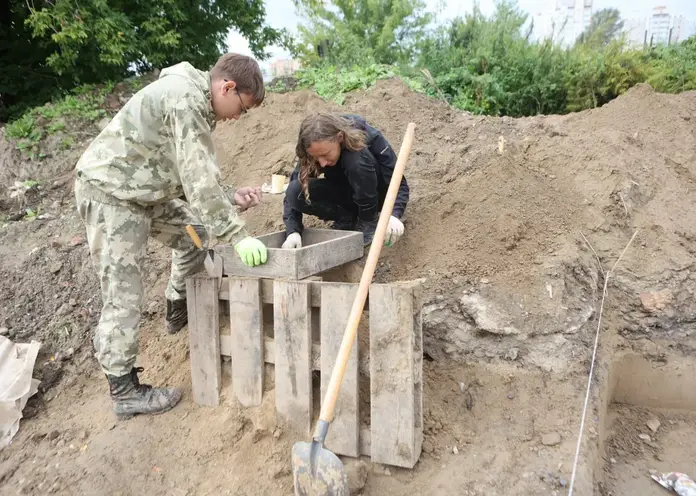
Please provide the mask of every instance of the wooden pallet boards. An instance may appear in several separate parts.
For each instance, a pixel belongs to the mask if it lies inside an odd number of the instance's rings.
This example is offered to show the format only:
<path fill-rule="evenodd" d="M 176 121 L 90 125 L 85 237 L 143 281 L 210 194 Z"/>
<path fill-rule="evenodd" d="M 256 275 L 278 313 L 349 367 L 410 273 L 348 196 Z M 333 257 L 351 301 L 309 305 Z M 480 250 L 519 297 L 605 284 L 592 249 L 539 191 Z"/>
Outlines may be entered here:
<path fill-rule="evenodd" d="M 419 458 L 422 444 L 422 384 L 420 368 L 422 364 L 422 333 L 420 316 L 414 307 L 415 301 L 413 288 L 407 285 L 373 284 L 370 288 L 370 374 L 371 396 L 371 437 L 370 454 L 373 462 L 412 468 Z"/>
<path fill-rule="evenodd" d="M 308 434 L 311 428 L 313 403 L 312 388 L 311 334 L 312 330 L 309 282 L 275 280 L 274 285 L 274 319 L 276 408 L 278 417 L 291 429 L 302 435 Z"/>
<path fill-rule="evenodd" d="M 285 231 L 280 231 L 257 237 L 267 245 L 267 263 L 258 266 L 249 267 L 243 264 L 235 252 L 233 245 L 219 245 L 215 247 L 215 253 L 220 255 L 225 262 L 223 269 L 225 275 L 231 275 L 267 278 L 282 278 L 294 280 L 304 279 L 360 258 L 364 255 L 363 236 L 360 232 L 325 229 L 308 228 L 302 233 L 303 244 L 301 248 L 290 250 L 280 248 L 285 239 Z"/>
<path fill-rule="evenodd" d="M 221 362 L 219 324 L 219 279 L 201 274 L 186 279 L 188 321 L 193 399 L 198 404 L 208 406 L 218 406 L 221 383 Z"/>
<path fill-rule="evenodd" d="M 326 392 L 348 319 L 358 288 L 357 284 L 339 283 L 322 283 L 321 288 L 321 299 L 324 303 L 320 311 L 321 343 L 320 359 L 321 367 L 321 398 L 325 397 Z M 356 335 L 336 403 L 334 417 L 326 439 L 327 448 L 338 454 L 354 457 L 360 456 L 359 433 L 359 397 L 358 340 Z"/>
<path fill-rule="evenodd" d="M 310 302 L 311 306 L 318 308 L 321 306 L 321 302 L 320 298 L 321 294 L 321 277 L 310 277 L 304 280 L 307 281 L 316 281 L 316 283 L 310 284 Z M 274 280 L 272 279 L 260 278 L 262 299 L 264 304 L 273 304 L 273 288 Z M 220 290 L 219 299 L 226 301 L 230 299 L 229 288 L 229 284 L 226 284 L 228 277 L 225 276 Z"/>
<path fill-rule="evenodd" d="M 259 406 L 263 398 L 265 363 L 275 364 L 275 397 L 278 420 L 289 430 L 303 437 L 311 434 L 314 418 L 312 370 L 321 372 L 321 396 L 323 400 L 357 290 L 358 284 L 315 281 L 272 280 L 240 276 L 224 278 L 222 287 L 216 286 L 220 280 L 202 273 L 187 280 L 193 397 L 196 404 L 218 405 L 221 382 L 220 355 L 231 356 L 232 390 L 243 406 Z M 406 283 L 371 284 L 368 303 L 370 334 L 369 356 L 359 360 L 359 339 L 353 344 L 349 362 L 339 394 L 335 414 L 326 442 L 327 448 L 341 455 L 355 457 L 366 454 L 376 463 L 412 468 L 420 457 L 423 430 L 421 285 L 418 280 Z M 370 424 L 360 425 L 360 381 L 370 376 Z M 228 300 L 231 334 L 219 334 L 219 300 Z M 267 314 L 271 309 L 272 303 L 273 333 L 264 336 L 264 305 Z M 319 309 L 318 334 L 313 338 L 313 314 Z"/>
<path fill-rule="evenodd" d="M 229 300 L 231 339 L 232 344 L 229 351 L 232 362 L 232 387 L 237 398 L 243 406 L 248 407 L 261 405 L 263 393 L 264 357 L 263 309 L 260 279 L 229 277 Z"/>

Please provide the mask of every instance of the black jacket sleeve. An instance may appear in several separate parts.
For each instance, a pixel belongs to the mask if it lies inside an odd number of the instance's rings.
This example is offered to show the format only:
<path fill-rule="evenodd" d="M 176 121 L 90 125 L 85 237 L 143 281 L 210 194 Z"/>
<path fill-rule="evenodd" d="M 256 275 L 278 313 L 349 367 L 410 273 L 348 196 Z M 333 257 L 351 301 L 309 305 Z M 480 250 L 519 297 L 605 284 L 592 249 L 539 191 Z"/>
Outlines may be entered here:
<path fill-rule="evenodd" d="M 284 196 L 283 220 L 285 225 L 287 236 L 296 232 L 302 235 L 304 228 L 302 218 L 302 212 L 292 207 L 293 202 L 288 200 L 288 195 L 292 195 L 303 194 L 301 187 L 297 188 L 299 181 L 299 166 L 297 166 L 290 176 L 290 182 Z"/>
<path fill-rule="evenodd" d="M 379 201 L 377 175 L 377 163 L 375 158 L 367 148 L 360 151 L 355 151 L 343 150 L 340 159 L 341 165 L 353 191 L 353 200 L 356 204 L 358 208 L 358 216 L 360 220 L 371 221 L 378 217 Z"/>
<path fill-rule="evenodd" d="M 356 128 L 363 130 L 367 135 L 367 142 L 368 148 L 376 160 L 378 167 L 379 180 L 380 185 L 384 190 L 383 194 L 385 195 L 393 174 L 397 158 L 396 154 L 389 143 L 381 132 L 369 124 L 363 117 L 353 114 L 344 114 L 343 116 L 351 120 Z M 398 218 L 402 218 L 406 209 L 410 194 L 409 187 L 405 176 L 403 174 L 393 208 L 392 215 Z"/>
<path fill-rule="evenodd" d="M 374 128 L 368 125 L 368 136 L 370 152 L 375 156 L 379 166 L 379 170 L 385 189 L 385 196 L 394 172 L 397 157 L 391 146 L 381 132 Z M 402 217 L 405 211 L 409 198 L 409 189 L 405 174 L 401 179 L 394 205 L 392 215 L 398 218 Z"/>

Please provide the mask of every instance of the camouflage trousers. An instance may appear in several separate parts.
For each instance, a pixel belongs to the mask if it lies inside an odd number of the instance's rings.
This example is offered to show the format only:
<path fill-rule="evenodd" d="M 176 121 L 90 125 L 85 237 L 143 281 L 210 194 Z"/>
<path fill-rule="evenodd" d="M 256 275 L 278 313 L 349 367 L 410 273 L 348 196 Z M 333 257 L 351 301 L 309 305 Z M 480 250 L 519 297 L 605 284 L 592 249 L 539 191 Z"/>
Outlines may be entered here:
<path fill-rule="evenodd" d="M 172 248 L 172 262 L 170 278 L 165 293 L 167 299 L 176 300 L 185 298 L 185 279 L 202 269 L 205 252 L 196 248 L 185 230 L 186 224 L 191 224 L 198 233 L 203 243 L 207 245 L 207 233 L 186 202 L 177 199 L 158 205 L 146 207 L 117 199 L 78 179 L 75 184 L 75 193 L 77 209 L 85 227 L 92 260 L 100 281 L 102 297 L 102 309 L 99 323 L 93 340 L 97 358 L 105 374 L 120 376 L 129 373 L 135 364 L 138 352 L 138 330 L 144 291 L 143 280 L 143 264 L 146 254 L 148 238 L 153 237 L 168 247 Z"/>

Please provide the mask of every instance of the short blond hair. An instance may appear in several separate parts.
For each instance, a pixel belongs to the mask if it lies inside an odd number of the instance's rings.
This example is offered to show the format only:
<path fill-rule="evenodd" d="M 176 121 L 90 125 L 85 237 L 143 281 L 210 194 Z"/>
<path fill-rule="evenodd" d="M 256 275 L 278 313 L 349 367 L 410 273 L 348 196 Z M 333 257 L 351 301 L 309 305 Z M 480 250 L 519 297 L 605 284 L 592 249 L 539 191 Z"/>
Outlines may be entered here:
<path fill-rule="evenodd" d="M 259 65 L 256 60 L 248 56 L 236 53 L 227 53 L 220 57 L 210 72 L 211 78 L 215 80 L 222 79 L 230 81 L 234 81 L 239 92 L 252 95 L 254 106 L 260 106 L 265 97 L 265 90 L 262 73 Z"/>

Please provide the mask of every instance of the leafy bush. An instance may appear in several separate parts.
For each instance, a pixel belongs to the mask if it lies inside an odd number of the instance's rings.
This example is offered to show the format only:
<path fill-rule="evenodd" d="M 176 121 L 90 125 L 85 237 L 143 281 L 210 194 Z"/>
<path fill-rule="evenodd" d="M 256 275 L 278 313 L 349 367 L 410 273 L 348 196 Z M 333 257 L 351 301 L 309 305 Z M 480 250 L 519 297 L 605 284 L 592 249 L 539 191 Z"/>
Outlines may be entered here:
<path fill-rule="evenodd" d="M 425 12 L 425 2 L 421 0 L 353 0 L 349 2 L 341 0 L 331 0 L 320 2 L 313 0 L 293 0 L 296 6 L 305 19 L 298 28 L 300 36 L 295 48 L 302 61 L 312 66 L 329 64 L 349 67 L 354 65 L 367 66 L 374 64 L 393 64 L 399 62 L 408 62 L 413 54 L 417 40 L 422 36 L 426 25 L 433 19 L 432 14 Z"/>
<path fill-rule="evenodd" d="M 334 66 L 322 66 L 299 71 L 296 75 L 299 87 L 314 89 L 321 97 L 339 104 L 343 103 L 345 93 L 355 90 L 369 88 L 378 80 L 393 77 L 397 75 L 389 66 L 373 64 L 366 67 L 338 68 Z"/>
<path fill-rule="evenodd" d="M 80 124 L 94 122 L 108 114 L 103 107 L 106 96 L 114 90 L 114 83 L 108 83 L 103 85 L 83 85 L 76 88 L 64 96 L 53 101 L 27 111 L 17 119 L 9 123 L 6 127 L 6 135 L 15 141 L 16 147 L 31 158 L 42 158 L 41 154 L 37 152 L 37 145 L 45 136 L 63 132 L 68 128 L 67 123 L 76 122 Z M 60 149 L 70 149 L 74 143 L 73 137 L 67 135 L 60 137 Z M 142 83 L 138 78 L 128 82 L 127 86 L 132 92 L 136 88 L 141 87 Z"/>
<path fill-rule="evenodd" d="M 582 47 L 570 53 L 570 62 L 565 72 L 565 83 L 568 90 L 568 100 L 567 107 L 569 111 L 576 111 L 603 105 L 623 93 L 636 84 L 646 80 L 649 69 L 644 62 L 642 53 L 637 51 L 625 51 L 622 42 L 614 41 L 601 50 L 590 50 Z"/>
<path fill-rule="evenodd" d="M 622 94 L 635 84 L 648 81 L 658 92 L 677 92 L 696 88 L 696 36 L 676 46 L 655 48 L 648 51 L 629 48 L 622 37 L 616 37 L 622 25 L 613 9 L 599 11 L 588 31 L 569 49 L 563 49 L 550 40 L 532 41 L 526 15 L 508 0 L 498 3 L 492 16 L 485 18 L 477 7 L 463 18 L 458 18 L 426 36 L 420 43 L 416 66 L 427 68 L 431 78 L 422 85 L 428 94 L 441 96 L 457 108 L 480 114 L 519 116 L 577 111 L 600 106 Z"/>
<path fill-rule="evenodd" d="M 312 87 L 321 96 L 340 104 L 348 91 L 368 88 L 380 79 L 399 76 L 413 89 L 446 101 L 457 108 L 480 114 L 519 116 L 577 111 L 603 105 L 639 82 L 649 82 L 657 91 L 672 93 L 696 89 L 696 37 L 674 46 L 643 49 L 630 48 L 620 34 L 623 24 L 616 8 L 597 11 L 586 31 L 567 49 L 549 39 L 533 40 L 533 23 L 518 7 L 515 0 L 498 0 L 493 14 L 485 17 L 477 6 L 468 14 L 430 30 L 433 13 L 426 12 L 424 0 L 292 0 L 304 19 L 297 40 L 290 40 L 286 32 L 265 26 L 263 0 L 248 0 L 240 11 L 236 0 L 195 3 L 179 0 L 113 0 L 31 2 L 9 0 L 5 18 L 0 21 L 0 39 L 7 40 L 2 57 L 6 70 L 0 73 L 0 118 L 14 117 L 6 132 L 24 149 L 29 149 L 45 135 L 62 132 L 68 119 L 97 119 L 104 114 L 101 100 L 110 87 L 93 85 L 119 79 L 136 72 L 185 60 L 201 67 L 211 64 L 223 48 L 225 35 L 232 26 L 248 39 L 253 53 L 262 58 L 265 46 L 275 43 L 290 48 L 305 66 L 296 76 L 298 87 Z M 269 92 L 293 90 L 296 80 L 285 77 L 268 86 Z M 64 98 L 25 114 L 25 109 L 61 94 Z M 35 125 L 41 119 L 50 121 L 48 125 Z M 64 88 L 70 88 L 79 87 L 65 96 Z"/>
<path fill-rule="evenodd" d="M 651 71 L 647 82 L 659 91 L 673 93 L 696 89 L 696 35 L 680 44 L 668 47 L 659 47 L 651 51 L 649 58 Z"/>
<path fill-rule="evenodd" d="M 437 30 L 421 42 L 418 64 L 427 68 L 434 78 L 434 84 L 455 107 L 476 113 L 519 116 L 563 111 L 565 104 L 566 90 L 563 83 L 564 51 L 547 40 L 537 43 L 530 42 L 531 28 L 526 26 L 527 16 L 515 8 L 514 4 L 504 1 L 497 5 L 497 9 L 491 18 L 486 18 L 477 7 L 465 17 L 455 19 L 448 25 Z"/>
<path fill-rule="evenodd" d="M 290 45 L 287 31 L 274 29 L 266 24 L 264 0 L 221 0 L 198 2 L 187 0 L 81 0 L 77 2 L 70 0 L 4 0 L 0 13 L 0 68 L 0 121 L 16 118 L 31 106 L 40 105 L 61 93 L 85 83 L 98 84 L 186 61 L 203 69 L 209 68 L 226 49 L 228 34 L 232 28 L 247 38 L 252 53 L 259 58 L 265 58 L 268 45 Z"/>

